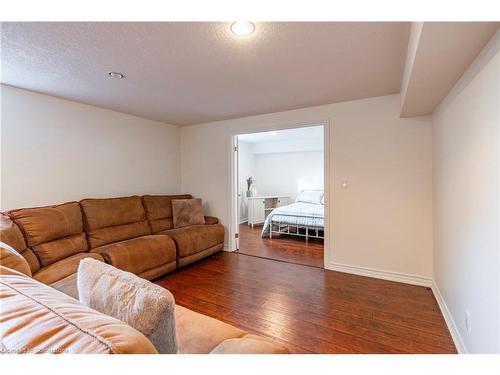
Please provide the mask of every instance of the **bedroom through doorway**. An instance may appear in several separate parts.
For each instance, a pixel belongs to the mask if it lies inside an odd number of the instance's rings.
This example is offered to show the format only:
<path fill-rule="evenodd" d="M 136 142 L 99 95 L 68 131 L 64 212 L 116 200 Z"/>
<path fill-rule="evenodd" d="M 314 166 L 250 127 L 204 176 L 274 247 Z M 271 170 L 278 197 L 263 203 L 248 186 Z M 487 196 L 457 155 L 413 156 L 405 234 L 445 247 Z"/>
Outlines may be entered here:
<path fill-rule="evenodd" d="M 237 212 L 238 228 L 237 235 L 238 253 L 246 255 L 323 268 L 324 264 L 325 218 L 325 180 L 324 125 L 244 134 L 240 134 L 235 137 L 235 178 L 237 182 Z"/>

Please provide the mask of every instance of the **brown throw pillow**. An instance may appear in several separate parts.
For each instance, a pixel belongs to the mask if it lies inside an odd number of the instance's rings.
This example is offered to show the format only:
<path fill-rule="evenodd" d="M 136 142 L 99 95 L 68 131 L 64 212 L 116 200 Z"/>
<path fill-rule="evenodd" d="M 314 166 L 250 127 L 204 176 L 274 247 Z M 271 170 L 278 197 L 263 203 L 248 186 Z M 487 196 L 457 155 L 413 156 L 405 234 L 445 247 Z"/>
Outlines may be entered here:
<path fill-rule="evenodd" d="M 202 200 L 198 198 L 196 199 L 190 199 L 172 200 L 173 220 L 173 224 L 174 228 L 181 228 L 186 226 L 197 225 L 205 224 L 205 220 L 203 212 Z"/>

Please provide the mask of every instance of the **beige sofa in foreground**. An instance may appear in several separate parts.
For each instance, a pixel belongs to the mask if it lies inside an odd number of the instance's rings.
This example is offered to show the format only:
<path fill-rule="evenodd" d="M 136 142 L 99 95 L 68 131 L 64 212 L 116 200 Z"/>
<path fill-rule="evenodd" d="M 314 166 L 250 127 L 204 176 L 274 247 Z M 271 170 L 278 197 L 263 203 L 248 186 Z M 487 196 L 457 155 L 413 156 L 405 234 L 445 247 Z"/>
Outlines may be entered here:
<path fill-rule="evenodd" d="M 117 354 L 122 353 L 137 354 L 158 353 L 152 343 L 142 334 L 130 326 L 123 322 L 82 305 L 78 300 L 30 277 L 30 268 L 25 259 L 9 246 L 2 243 L 0 247 L 0 323 L 1 353 L 98 353 Z M 257 354 L 288 353 L 286 348 L 270 339 L 249 334 L 233 326 L 176 305 L 176 326 L 178 341 L 178 353 Z M 75 295 L 76 285 L 69 285 L 68 293 Z"/>

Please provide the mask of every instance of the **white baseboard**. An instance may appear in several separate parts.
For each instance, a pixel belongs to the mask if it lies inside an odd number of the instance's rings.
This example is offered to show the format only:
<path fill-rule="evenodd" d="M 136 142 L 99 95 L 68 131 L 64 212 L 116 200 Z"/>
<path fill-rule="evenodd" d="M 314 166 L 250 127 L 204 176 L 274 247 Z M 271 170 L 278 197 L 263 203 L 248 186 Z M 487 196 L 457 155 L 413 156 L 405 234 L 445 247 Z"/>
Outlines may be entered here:
<path fill-rule="evenodd" d="M 243 224 L 249 221 L 248 220 L 247 218 L 243 219 L 240 219 L 239 224 Z"/>
<path fill-rule="evenodd" d="M 236 250 L 230 248 L 227 244 L 224 244 L 222 251 L 233 252 Z"/>
<path fill-rule="evenodd" d="M 428 287 L 432 287 L 433 282 L 431 278 L 408 274 L 387 271 L 364 267 L 348 265 L 334 262 L 332 262 L 326 268 L 330 270 L 341 272 L 382 279 L 387 280 Z"/>
<path fill-rule="evenodd" d="M 468 352 L 464 342 L 460 333 L 449 310 L 441 293 L 437 285 L 433 279 L 432 286 L 432 290 L 439 306 L 446 323 L 451 335 L 457 350 L 461 354 L 467 354 Z"/>

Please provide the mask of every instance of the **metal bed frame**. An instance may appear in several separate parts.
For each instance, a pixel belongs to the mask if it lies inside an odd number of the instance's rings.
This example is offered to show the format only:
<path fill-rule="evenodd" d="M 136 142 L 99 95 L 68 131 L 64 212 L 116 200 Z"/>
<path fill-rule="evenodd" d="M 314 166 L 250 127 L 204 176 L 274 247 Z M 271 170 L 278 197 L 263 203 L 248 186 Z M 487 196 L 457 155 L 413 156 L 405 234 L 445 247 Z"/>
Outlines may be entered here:
<path fill-rule="evenodd" d="M 309 238 L 317 238 L 324 239 L 324 227 L 311 226 L 300 224 L 286 223 L 279 221 L 271 219 L 269 227 L 269 238 L 272 239 L 272 233 L 291 235 L 305 237 L 307 243 Z M 298 215 L 288 214 L 282 216 L 297 217 L 307 217 L 316 218 L 319 216 L 309 215 Z"/>

